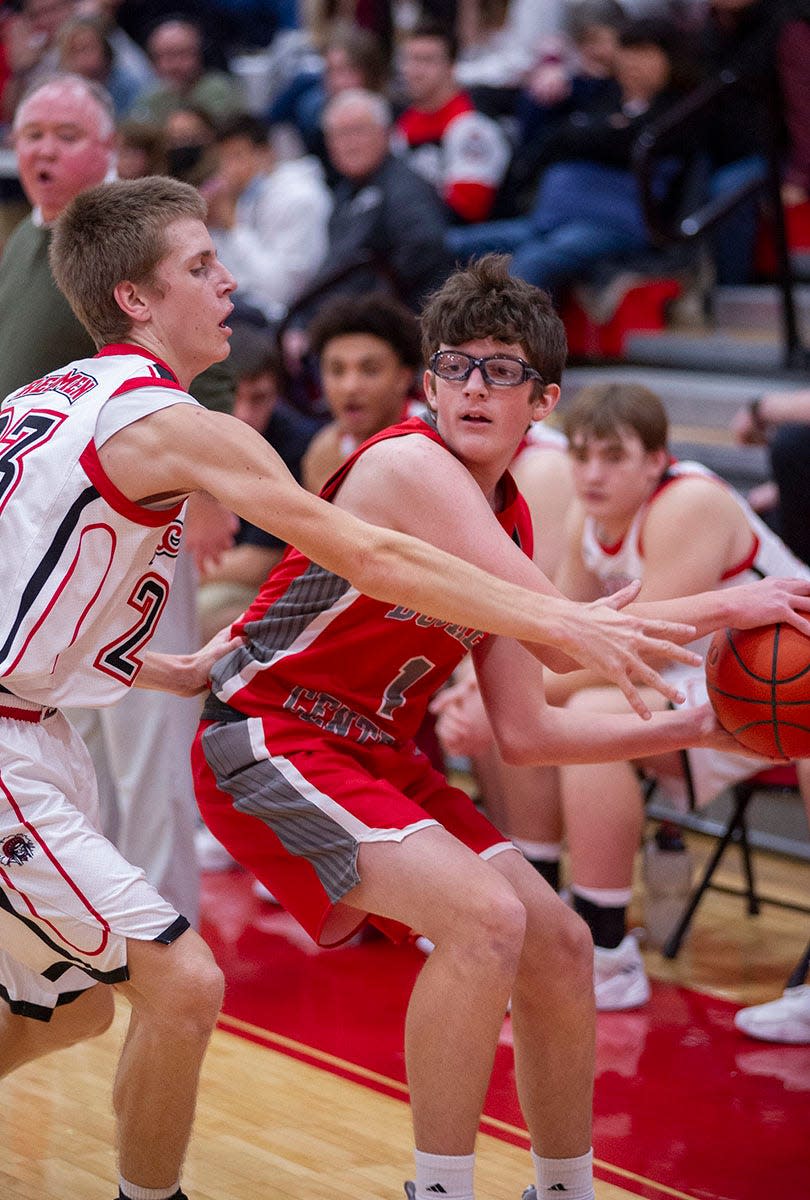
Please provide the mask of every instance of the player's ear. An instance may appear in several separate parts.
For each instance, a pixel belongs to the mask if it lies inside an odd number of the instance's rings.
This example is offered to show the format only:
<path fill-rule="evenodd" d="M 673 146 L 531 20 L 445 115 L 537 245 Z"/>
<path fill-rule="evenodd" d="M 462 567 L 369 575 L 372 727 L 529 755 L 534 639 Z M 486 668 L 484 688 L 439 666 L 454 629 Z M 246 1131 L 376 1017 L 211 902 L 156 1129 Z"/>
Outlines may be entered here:
<path fill-rule="evenodd" d="M 531 401 L 531 418 L 532 422 L 540 421 L 549 415 L 559 402 L 561 391 L 559 384 L 546 384 Z"/>
<path fill-rule="evenodd" d="M 435 414 L 436 410 L 435 374 L 430 369 L 426 369 L 423 378 L 423 391 L 427 405 L 431 412 Z"/>
<path fill-rule="evenodd" d="M 132 321 L 141 323 L 149 319 L 151 315 L 151 309 L 149 303 L 140 286 L 129 280 L 125 280 L 118 283 L 114 289 L 114 296 L 118 305 L 122 310 Z"/>

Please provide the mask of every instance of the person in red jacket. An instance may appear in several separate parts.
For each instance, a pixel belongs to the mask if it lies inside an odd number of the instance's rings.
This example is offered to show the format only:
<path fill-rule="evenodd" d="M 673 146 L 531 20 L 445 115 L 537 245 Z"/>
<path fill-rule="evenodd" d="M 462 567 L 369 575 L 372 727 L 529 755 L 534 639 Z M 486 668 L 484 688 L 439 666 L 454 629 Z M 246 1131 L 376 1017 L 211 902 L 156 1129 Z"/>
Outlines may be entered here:
<path fill-rule="evenodd" d="M 469 94 L 459 88 L 453 75 L 457 48 L 455 38 L 440 25 L 422 20 L 402 43 L 400 68 L 408 105 L 396 122 L 393 144 L 419 173 L 433 183 L 455 219 L 460 222 L 476 222 L 488 218 L 510 159 L 508 139 L 496 122 L 477 111 Z"/>

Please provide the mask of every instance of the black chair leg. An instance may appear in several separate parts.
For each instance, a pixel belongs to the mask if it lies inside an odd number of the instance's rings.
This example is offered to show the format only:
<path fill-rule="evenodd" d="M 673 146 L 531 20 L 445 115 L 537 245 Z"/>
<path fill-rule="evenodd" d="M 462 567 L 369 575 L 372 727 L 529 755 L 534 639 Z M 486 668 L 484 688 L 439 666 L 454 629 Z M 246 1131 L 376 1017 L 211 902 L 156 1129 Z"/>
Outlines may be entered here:
<path fill-rule="evenodd" d="M 809 942 L 807 948 L 791 974 L 785 987 L 789 988 L 802 986 L 807 980 L 808 974 L 810 971 L 810 944 Z"/>
<path fill-rule="evenodd" d="M 739 840 L 744 861 L 748 888 L 749 911 L 758 912 L 758 903 L 755 891 L 750 852 L 745 823 L 745 812 L 753 792 L 746 788 L 734 788 L 735 803 L 733 812 L 725 831 L 709 860 L 698 885 L 694 890 L 679 921 L 662 948 L 662 956 L 668 959 L 675 959 L 697 908 L 726 849 L 732 840 Z"/>

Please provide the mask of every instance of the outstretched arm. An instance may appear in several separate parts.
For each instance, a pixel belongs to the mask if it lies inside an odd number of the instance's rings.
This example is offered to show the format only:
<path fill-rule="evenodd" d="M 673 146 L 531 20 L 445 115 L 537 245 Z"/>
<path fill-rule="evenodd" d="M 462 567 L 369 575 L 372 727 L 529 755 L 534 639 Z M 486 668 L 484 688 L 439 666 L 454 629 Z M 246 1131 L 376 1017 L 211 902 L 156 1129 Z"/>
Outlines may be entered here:
<path fill-rule="evenodd" d="M 482 699 L 500 753 L 506 762 L 517 766 L 622 761 L 671 752 L 691 745 L 745 752 L 719 725 L 709 705 L 654 713 L 649 721 L 641 725 L 632 714 L 589 712 L 585 721 L 581 710 L 576 713 L 549 705 L 544 697 L 542 670 L 518 644 L 496 637 L 474 651 L 474 658 Z M 445 711 L 444 722 L 460 739 L 464 731 Z"/>
<path fill-rule="evenodd" d="M 247 520 L 298 547 L 303 553 L 374 598 L 396 602 L 458 624 L 555 646 L 578 661 L 584 653 L 589 666 L 597 663 L 604 676 L 618 685 L 641 716 L 649 715 L 635 681 L 654 687 L 672 699 L 676 694 L 644 660 L 648 655 L 659 662 L 663 653 L 680 656 L 676 643 L 695 635 L 691 626 L 626 616 L 605 605 L 590 609 L 555 595 L 547 579 L 514 547 L 523 574 L 515 580 L 502 563 L 484 561 L 492 574 L 478 566 L 479 550 L 467 562 L 414 537 L 406 537 L 364 513 L 371 524 L 300 489 L 268 443 L 246 425 L 224 414 L 177 405 L 148 416 L 112 436 L 100 451 L 101 462 L 115 485 L 132 500 L 155 503 L 203 489 Z M 416 480 L 428 489 L 428 480 Z"/>

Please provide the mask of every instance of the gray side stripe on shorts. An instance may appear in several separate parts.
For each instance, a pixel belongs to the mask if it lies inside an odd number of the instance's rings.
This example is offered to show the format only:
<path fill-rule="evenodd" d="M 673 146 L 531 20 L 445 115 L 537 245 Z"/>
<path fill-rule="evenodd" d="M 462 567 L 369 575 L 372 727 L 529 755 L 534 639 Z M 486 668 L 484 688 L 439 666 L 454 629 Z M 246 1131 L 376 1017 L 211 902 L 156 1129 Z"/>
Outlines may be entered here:
<path fill-rule="evenodd" d="M 209 727 L 203 735 L 202 743 L 207 762 L 215 775 L 219 788 L 233 797 L 236 810 L 259 818 L 277 835 L 287 851 L 310 862 L 331 901 L 337 903 L 359 880 L 356 864 L 359 843 L 357 838 L 316 802 L 317 790 L 312 787 L 308 796 L 305 779 L 300 787 L 270 759 L 256 760 L 251 741 L 248 721 Z M 297 774 L 290 764 L 289 776 Z"/>

